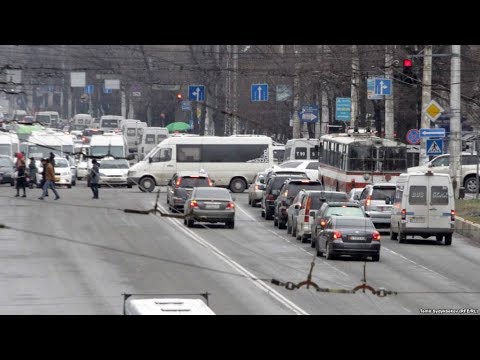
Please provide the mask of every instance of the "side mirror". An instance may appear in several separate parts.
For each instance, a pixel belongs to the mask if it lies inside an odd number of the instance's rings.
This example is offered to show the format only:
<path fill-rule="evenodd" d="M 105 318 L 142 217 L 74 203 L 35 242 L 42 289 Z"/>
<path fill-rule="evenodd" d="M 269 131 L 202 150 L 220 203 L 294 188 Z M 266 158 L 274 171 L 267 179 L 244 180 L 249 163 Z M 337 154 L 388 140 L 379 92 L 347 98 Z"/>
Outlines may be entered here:
<path fill-rule="evenodd" d="M 357 194 L 355 194 L 353 199 L 355 200 L 359 200 L 360 198 L 361 197 Z"/>
<path fill-rule="evenodd" d="M 294 205 L 294 209 L 298 210 L 299 208 L 300 210 L 300 206 L 301 205 L 298 204 Z"/>
<path fill-rule="evenodd" d="M 167 184 L 167 186 L 172 186 L 172 180 L 169 180 Z"/>
<path fill-rule="evenodd" d="M 236 197 L 235 196 L 231 196 L 232 200 L 232 201 L 236 201 Z"/>
<path fill-rule="evenodd" d="M 261 184 L 265 184 L 265 180 L 266 179 L 262 178 L 259 180 Z"/>
<path fill-rule="evenodd" d="M 265 185 L 258 185 L 258 190 L 265 190 Z"/>
<path fill-rule="evenodd" d="M 152 159 L 150 156 L 148 159 L 149 164 L 150 163 L 152 163 Z"/>
<path fill-rule="evenodd" d="M 365 215 L 368 219 L 370 216 L 370 214 L 369 213 L 365 213 Z"/>

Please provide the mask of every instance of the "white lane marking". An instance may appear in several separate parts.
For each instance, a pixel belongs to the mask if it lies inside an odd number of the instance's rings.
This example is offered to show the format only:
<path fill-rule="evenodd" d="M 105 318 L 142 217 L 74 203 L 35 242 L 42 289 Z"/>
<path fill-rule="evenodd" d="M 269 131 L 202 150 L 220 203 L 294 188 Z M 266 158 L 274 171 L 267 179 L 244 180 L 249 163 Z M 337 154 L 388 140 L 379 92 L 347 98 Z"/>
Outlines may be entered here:
<path fill-rule="evenodd" d="M 402 307 L 404 310 L 410 313 L 411 313 L 411 310 L 407 309 L 409 308 Z"/>
<path fill-rule="evenodd" d="M 300 246 L 286 238 L 280 235 L 274 231 L 265 227 L 262 223 L 257 223 L 261 226 L 267 231 L 275 235 L 281 239 L 289 243 L 295 247 L 306 253 L 307 253 L 311 258 L 312 254 Z M 326 261 L 322 261 L 322 264 L 324 264 L 330 267 L 336 271 L 347 277 L 351 277 L 348 274 L 342 271 L 336 267 L 330 264 Z M 249 214 L 239 206 L 237 204 L 237 208 L 241 211 L 248 217 L 254 221 L 259 222 L 255 219 Z"/>
<path fill-rule="evenodd" d="M 285 297 L 261 280 L 252 280 L 258 276 L 256 276 L 222 252 L 216 247 L 205 240 L 200 236 L 189 229 L 186 229 L 182 223 L 178 220 L 168 218 L 172 223 L 198 243 L 209 249 L 222 260 L 228 264 L 240 273 L 245 276 L 256 286 L 265 292 L 279 302 L 298 315 L 309 315 L 307 312 Z M 163 211 L 167 211 L 161 205 L 159 206 Z"/>
<path fill-rule="evenodd" d="M 390 252 L 415 265 L 421 268 L 439 276 L 447 280 L 451 280 L 449 278 L 431 269 L 412 260 L 407 258 L 404 256 L 384 246 L 381 248 L 384 249 Z"/>

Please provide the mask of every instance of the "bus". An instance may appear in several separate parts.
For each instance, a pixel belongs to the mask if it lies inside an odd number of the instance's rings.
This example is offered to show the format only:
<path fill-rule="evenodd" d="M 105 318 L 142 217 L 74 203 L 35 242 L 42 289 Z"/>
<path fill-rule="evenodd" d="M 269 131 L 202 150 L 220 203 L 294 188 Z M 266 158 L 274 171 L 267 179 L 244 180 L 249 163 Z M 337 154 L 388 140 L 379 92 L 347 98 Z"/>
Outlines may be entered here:
<path fill-rule="evenodd" d="M 353 188 L 361 188 L 369 184 L 395 182 L 398 176 L 407 171 L 407 159 L 406 144 L 393 140 L 381 138 L 367 131 L 324 135 L 320 138 L 319 151 L 319 179 L 326 190 L 341 191 L 349 192 Z"/>
<path fill-rule="evenodd" d="M 300 139 L 294 139 L 288 140 L 285 146 L 285 150 L 284 157 L 283 161 L 294 160 L 318 160 L 318 150 L 317 152 L 319 142 L 318 139 L 310 139 L 302 138 Z"/>
<path fill-rule="evenodd" d="M 153 148 L 160 143 L 165 139 L 170 137 L 168 129 L 164 127 L 146 127 L 140 135 L 138 139 L 138 143 L 137 150 L 138 160 L 144 159 L 145 155 L 149 153 Z"/>
<path fill-rule="evenodd" d="M 138 184 L 141 191 L 151 192 L 157 186 L 165 186 L 175 173 L 182 171 L 206 171 L 216 186 L 229 188 L 232 192 L 239 193 L 243 192 L 252 181 L 257 173 L 273 166 L 273 143 L 271 138 L 266 136 L 229 136 L 225 137 L 211 136 L 176 136 L 165 139 L 153 149 L 144 159 L 130 168 L 129 175 L 129 183 Z"/>
<path fill-rule="evenodd" d="M 122 120 L 126 120 L 122 116 L 110 115 L 105 115 L 100 118 L 99 124 L 99 128 L 102 130 L 107 131 L 119 131 L 120 129 Z"/>
<path fill-rule="evenodd" d="M 15 160 L 15 154 L 19 152 L 19 148 L 20 144 L 17 134 L 9 132 L 0 132 L 0 155 L 6 155 L 10 157 L 14 162 Z"/>
<path fill-rule="evenodd" d="M 285 149 L 285 145 L 274 142 L 273 145 L 273 154 L 274 162 L 276 165 L 280 164 L 284 161 Z"/>

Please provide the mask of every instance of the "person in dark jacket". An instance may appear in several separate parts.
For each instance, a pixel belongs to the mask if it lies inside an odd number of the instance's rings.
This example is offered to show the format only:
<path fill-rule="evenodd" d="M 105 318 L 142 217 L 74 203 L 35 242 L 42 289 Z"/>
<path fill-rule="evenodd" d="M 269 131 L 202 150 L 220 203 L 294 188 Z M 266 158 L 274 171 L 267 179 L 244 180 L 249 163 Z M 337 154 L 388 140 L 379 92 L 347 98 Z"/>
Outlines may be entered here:
<path fill-rule="evenodd" d="M 38 172 L 38 168 L 37 168 L 35 163 L 35 159 L 32 157 L 31 159 L 30 157 L 29 172 L 29 176 L 30 180 L 29 184 L 29 188 L 32 189 L 35 187 L 33 186 L 37 186 L 37 182 L 36 177 Z"/>
<path fill-rule="evenodd" d="M 98 163 L 96 159 L 92 159 L 92 168 L 89 177 L 89 181 L 91 189 L 92 189 L 93 195 L 92 199 L 98 199 L 98 192 L 99 176 L 100 178 L 99 171 L 99 167 Z"/>
<path fill-rule="evenodd" d="M 42 174 L 41 172 L 42 177 L 41 181 L 38 187 L 39 188 L 43 189 L 46 181 L 46 168 L 47 160 L 46 158 L 42 158 L 41 162 L 42 166 Z M 48 193 L 48 188 L 44 196 L 49 196 Z"/>
<path fill-rule="evenodd" d="M 50 188 L 56 196 L 54 200 L 57 200 L 61 198 L 55 188 L 55 175 L 53 166 L 50 163 L 50 159 L 46 160 L 46 164 L 43 166 L 46 168 L 45 173 L 45 183 L 43 187 L 43 192 L 41 197 L 38 199 L 43 200 L 48 188 Z"/>
<path fill-rule="evenodd" d="M 23 189 L 23 193 L 22 197 L 26 197 L 26 186 L 27 182 L 26 177 L 27 177 L 26 170 L 26 166 L 24 158 L 22 153 L 17 153 L 16 155 L 17 159 L 15 164 L 17 173 L 16 186 L 17 193 L 16 193 L 15 197 L 19 197 L 20 195 L 20 189 Z"/>

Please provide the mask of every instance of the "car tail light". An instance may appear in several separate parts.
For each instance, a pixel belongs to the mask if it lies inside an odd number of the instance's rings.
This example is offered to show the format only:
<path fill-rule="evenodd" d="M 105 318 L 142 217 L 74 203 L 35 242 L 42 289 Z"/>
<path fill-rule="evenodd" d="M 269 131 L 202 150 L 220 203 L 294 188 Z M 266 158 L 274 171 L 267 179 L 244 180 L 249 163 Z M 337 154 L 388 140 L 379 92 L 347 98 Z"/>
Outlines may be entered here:
<path fill-rule="evenodd" d="M 225 208 L 230 209 L 234 209 L 235 207 L 235 205 L 233 201 L 230 201 L 227 205 L 227 207 Z"/>
<path fill-rule="evenodd" d="M 402 209 L 401 212 L 401 220 L 406 220 L 406 209 Z"/>
<path fill-rule="evenodd" d="M 320 223 L 321 227 L 325 227 L 326 225 L 326 220 L 322 219 L 321 219 Z"/>
<path fill-rule="evenodd" d="M 309 216 L 311 204 L 311 197 L 308 197 L 306 203 L 305 211 L 304 222 L 307 223 L 309 222 Z"/>
<path fill-rule="evenodd" d="M 373 240 L 378 241 L 380 241 L 381 237 L 379 232 L 378 231 L 374 231 L 373 234 Z"/>
<path fill-rule="evenodd" d="M 266 200 L 270 200 L 271 201 L 275 200 L 273 195 L 271 194 L 270 194 L 266 196 Z"/>
<path fill-rule="evenodd" d="M 191 200 L 190 205 L 190 207 L 194 208 L 198 208 L 198 204 L 196 200 Z"/>
<path fill-rule="evenodd" d="M 211 188 L 213 185 L 212 181 L 210 180 L 212 179 L 208 179 L 208 183 Z"/>
<path fill-rule="evenodd" d="M 176 182 L 176 187 L 179 187 L 181 183 L 181 178 L 178 178 Z"/>
<path fill-rule="evenodd" d="M 256 191 L 259 190 L 259 185 L 255 185 L 255 189 Z"/>
<path fill-rule="evenodd" d="M 370 194 L 366 199 L 366 204 L 365 204 L 368 208 L 371 204 L 372 197 Z"/>
<path fill-rule="evenodd" d="M 333 239 L 342 239 L 342 233 L 339 231 L 334 231 L 333 235 Z"/>
<path fill-rule="evenodd" d="M 452 222 L 455 221 L 455 214 L 456 214 L 455 210 L 451 210 L 451 220 Z"/>

